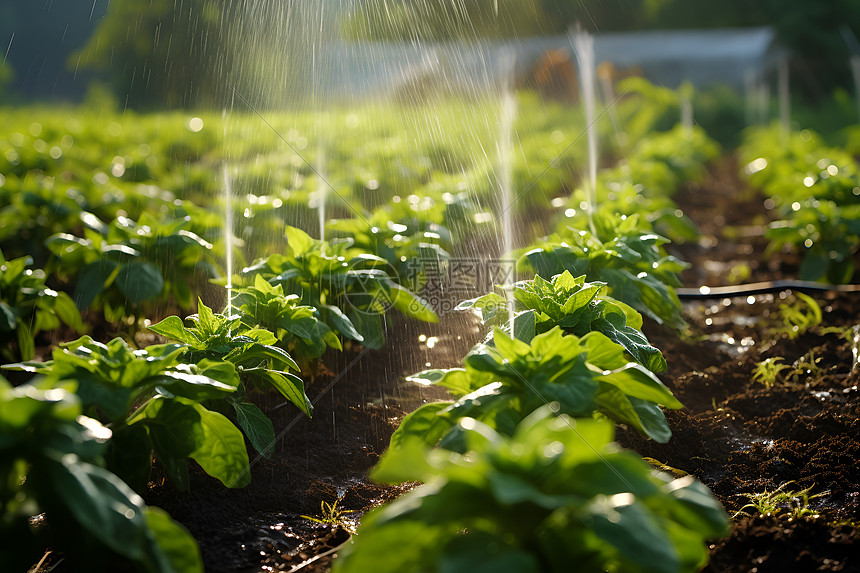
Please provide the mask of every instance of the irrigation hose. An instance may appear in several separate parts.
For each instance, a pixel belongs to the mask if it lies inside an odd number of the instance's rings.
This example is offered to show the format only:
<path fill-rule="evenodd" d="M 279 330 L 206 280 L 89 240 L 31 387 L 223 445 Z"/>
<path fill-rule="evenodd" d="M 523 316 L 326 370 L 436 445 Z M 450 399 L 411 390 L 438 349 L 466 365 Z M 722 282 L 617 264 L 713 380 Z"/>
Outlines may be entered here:
<path fill-rule="evenodd" d="M 796 280 L 778 280 L 737 285 L 713 287 L 703 286 L 696 288 L 677 288 L 676 292 L 679 298 L 686 299 L 699 299 L 726 298 L 778 292 L 786 290 L 795 290 L 803 292 L 860 292 L 860 284 L 833 284 Z"/>
<path fill-rule="evenodd" d="M 339 551 L 352 542 L 352 536 L 351 534 L 347 540 L 335 547 L 322 553 L 316 555 L 310 558 L 290 569 L 288 573 L 294 573 L 310 565 L 320 559 L 333 554 Z"/>

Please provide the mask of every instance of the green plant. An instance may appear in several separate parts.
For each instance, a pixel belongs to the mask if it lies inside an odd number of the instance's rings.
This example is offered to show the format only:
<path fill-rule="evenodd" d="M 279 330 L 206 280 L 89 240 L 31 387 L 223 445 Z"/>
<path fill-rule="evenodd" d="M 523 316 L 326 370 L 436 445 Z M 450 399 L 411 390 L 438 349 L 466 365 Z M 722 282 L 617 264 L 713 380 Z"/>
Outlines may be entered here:
<path fill-rule="evenodd" d="M 413 381 L 445 387 L 455 396 L 455 401 L 425 404 L 406 416 L 390 441 L 394 450 L 413 440 L 456 449 L 461 446 L 459 434 L 454 431 L 460 418 L 473 417 L 510 436 L 519 422 L 543 404 L 551 401 L 559 404 L 560 412 L 575 417 L 584 417 L 601 414 L 637 429 L 642 434 L 660 442 L 667 442 L 672 433 L 658 404 L 675 409 L 683 407 L 657 377 L 643 366 L 627 359 L 623 348 L 599 332 L 591 332 L 580 338 L 573 335 L 565 335 L 559 326 L 536 336 L 528 343 L 512 338 L 497 328 L 493 337 L 495 347 L 479 344 L 464 358 L 464 368 L 423 371 L 408 378 Z"/>
<path fill-rule="evenodd" d="M 729 522 L 722 508 L 703 485 L 690 476 L 677 479 L 651 468 L 639 458 L 612 445 L 613 425 L 606 420 L 575 420 L 563 415 L 556 417 L 551 406 L 544 406 L 521 422 L 510 438 L 468 417 L 459 421 L 467 448 L 463 454 L 417 446 L 387 451 L 370 476 L 383 482 L 423 481 L 421 486 L 365 517 L 353 543 L 334 564 L 336 573 L 405 571 L 438 572 L 469 570 L 536 572 L 570 571 L 574 563 L 577 571 L 677 572 L 698 570 L 707 560 L 705 540 L 726 534 Z"/>
<path fill-rule="evenodd" d="M 112 431 L 93 419 L 81 415 L 81 407 L 76 395 L 59 388 L 41 390 L 28 384 L 13 388 L 0 376 L 0 534 L 4 541 L 0 549 L 0 561 L 11 570 L 26 570 L 44 550 L 46 542 L 67 555 L 75 565 L 90 568 L 101 559 L 107 560 L 107 549 L 140 564 L 146 571 L 186 573 L 203 572 L 199 549 L 190 534 L 160 509 L 146 506 L 140 496 L 115 475 L 104 468 L 104 453 Z M 46 523 L 34 529 L 29 522 L 32 517 L 44 511 Z"/>
<path fill-rule="evenodd" d="M 802 518 L 810 516 L 817 516 L 818 512 L 809 507 L 809 500 L 826 495 L 822 493 L 809 495 L 814 485 L 799 491 L 789 490 L 784 492 L 783 488 L 794 482 L 787 482 L 772 490 L 766 490 L 762 492 L 745 493 L 737 494 L 748 498 L 749 502 L 741 507 L 733 516 L 744 515 L 751 516 L 744 510 L 753 509 L 761 516 L 775 516 L 786 512 L 793 518 Z"/>
<path fill-rule="evenodd" d="M 243 270 L 242 277 L 261 276 L 275 285 L 284 285 L 288 291 L 298 293 L 302 304 L 311 306 L 318 310 L 320 320 L 332 329 L 371 348 L 380 348 L 384 342 L 383 314 L 392 307 L 409 317 L 434 323 L 439 319 L 427 302 L 397 282 L 396 276 L 386 270 L 387 260 L 351 248 L 349 242 L 343 241 L 330 243 L 313 239 L 301 230 L 287 226 L 286 231 L 288 245 L 286 254 L 273 254 Z"/>
<path fill-rule="evenodd" d="M 682 328 L 685 324 L 680 312 L 682 306 L 673 288 L 681 284 L 676 275 L 688 266 L 674 257 L 667 255 L 662 247 L 668 240 L 653 233 L 643 232 L 638 225 L 638 216 L 621 216 L 595 215 L 596 235 L 584 230 L 568 228 L 565 234 L 553 235 L 537 242 L 533 247 L 518 253 L 518 268 L 531 270 L 546 279 L 568 270 L 574 276 L 584 275 L 589 282 L 605 282 L 609 289 L 609 295 L 627 304 L 659 323 L 666 323 L 676 328 Z"/>
<path fill-rule="evenodd" d="M 782 372 L 791 367 L 783 363 L 784 357 L 771 357 L 757 363 L 756 367 L 753 374 L 753 380 L 758 381 L 768 388 L 772 387 L 779 379 L 783 378 Z"/>
<path fill-rule="evenodd" d="M 342 345 L 336 334 L 328 324 L 320 319 L 320 311 L 315 307 L 303 304 L 299 296 L 295 294 L 285 294 L 283 284 L 273 285 L 258 274 L 254 278 L 254 286 L 234 289 L 231 305 L 239 313 L 241 324 L 246 328 L 262 327 L 274 333 L 281 346 L 301 360 L 319 358 L 328 346 L 341 351 Z M 329 323 L 337 326 L 337 331 L 359 342 L 363 341 L 363 336 L 359 334 L 350 320 L 338 307 L 332 306 L 328 311 Z"/>
<path fill-rule="evenodd" d="M 775 125 L 750 131 L 745 138 L 741 153 L 746 164 L 744 169 L 752 184 L 762 189 L 769 197 L 769 206 L 774 212 L 774 219 L 764 235 L 771 241 L 768 247 L 770 253 L 786 248 L 796 251 L 803 259 L 800 268 L 800 277 L 805 280 L 841 283 L 850 281 L 856 269 L 853 259 L 860 245 L 860 208 L 857 204 L 857 198 L 860 193 L 860 171 L 854 158 L 846 150 L 826 147 L 820 137 L 808 130 L 786 134 Z"/>
<path fill-rule="evenodd" d="M 834 283 L 845 283 L 850 281 L 855 271 L 854 256 L 860 246 L 860 205 L 839 205 L 832 201 L 813 199 L 793 203 L 791 209 L 786 218 L 771 223 L 765 234 L 770 241 L 768 248 L 770 252 L 775 252 L 787 245 L 802 253 L 803 259 L 800 268 L 800 276 L 802 280 L 819 281 L 824 280 Z M 860 179 L 856 179 L 854 189 L 860 184 Z"/>
<path fill-rule="evenodd" d="M 57 258 L 58 275 L 76 279 L 74 298 L 78 308 L 101 307 L 108 321 L 116 322 L 127 316 L 137 318 L 154 303 L 168 301 L 171 297 L 180 308 L 187 309 L 193 304 L 192 285 L 196 277 L 215 277 L 218 272 L 210 253 L 212 245 L 188 229 L 191 224 L 190 217 L 163 222 L 145 211 L 137 222 L 123 216 L 118 217 L 108 226 L 90 213 L 82 213 L 82 219 L 86 226 L 84 238 L 65 233 L 56 234 L 48 238 L 46 245 Z"/>
<path fill-rule="evenodd" d="M 323 500 L 320 504 L 320 516 L 318 517 L 304 515 L 300 516 L 316 523 L 333 526 L 340 526 L 344 524 L 345 516 L 355 512 L 355 510 L 344 510 L 337 507 L 341 499 L 339 498 L 330 503 Z"/>
<path fill-rule="evenodd" d="M 791 301 L 784 303 L 780 303 L 778 315 L 781 325 L 776 331 L 787 335 L 790 339 L 794 339 L 803 334 L 810 328 L 814 327 L 820 324 L 822 320 L 822 312 L 820 307 L 816 301 L 811 297 L 797 291 Z"/>
<path fill-rule="evenodd" d="M 402 283 L 418 288 L 423 282 L 424 265 L 430 264 L 439 265 L 450 259 L 449 252 L 452 246 L 451 231 L 441 224 L 445 213 L 452 208 L 446 203 L 444 210 L 434 204 L 432 208 L 421 210 L 413 207 L 420 206 L 420 198 L 417 205 L 407 200 L 392 201 L 370 213 L 366 213 L 361 217 L 333 220 L 326 223 L 326 232 L 340 238 L 350 238 L 353 242 L 353 247 L 363 252 L 378 256 L 386 260 Z"/>
<path fill-rule="evenodd" d="M 17 359 L 28 360 L 33 358 L 35 351 L 35 337 L 39 332 L 52 330 L 58 328 L 61 321 L 79 333 L 83 333 L 85 329 L 80 314 L 71 299 L 66 293 L 54 291 L 46 286 L 44 270 L 28 268 L 34 263 L 31 257 L 23 257 L 7 261 L 0 250 L 0 347 L 0 356 L 12 362 Z M 17 353 L 13 349 L 11 343 L 13 339 L 17 341 Z"/>
<path fill-rule="evenodd" d="M 650 344 L 641 330 L 643 317 L 628 305 L 601 294 L 607 290 L 604 282 L 587 283 L 584 276 L 574 278 L 568 270 L 547 281 L 538 275 L 532 280 L 519 282 L 499 289 L 509 291 L 512 298 L 513 322 L 509 319 L 508 300 L 496 292 L 462 302 L 457 306 L 458 310 L 479 310 L 484 323 L 501 329 L 511 336 L 528 343 L 537 335 L 559 325 L 566 333 L 582 337 L 590 331 L 601 332 L 614 342 L 621 345 L 636 361 L 654 372 L 660 372 L 666 369 L 666 362 L 660 351 Z"/>
<path fill-rule="evenodd" d="M 136 489 L 143 490 L 151 471 L 151 455 L 153 451 L 169 477 L 181 490 L 188 487 L 187 457 L 193 459 L 208 473 L 230 487 L 241 487 L 249 483 L 248 458 L 242 433 L 223 415 L 204 406 L 203 402 L 224 399 L 236 392 L 240 381 L 234 365 L 228 362 L 203 359 L 194 364 L 180 361 L 187 349 L 179 345 L 158 345 L 134 351 L 121 337 L 104 344 L 85 336 L 53 350 L 53 360 L 9 365 L 3 367 L 45 375 L 41 387 L 69 387 L 78 395 L 84 412 L 108 425 L 114 433 L 107 446 L 107 467 Z"/>
<path fill-rule="evenodd" d="M 258 452 L 267 457 L 271 455 L 275 440 L 275 435 L 272 423 L 256 405 L 245 401 L 247 383 L 252 382 L 274 388 L 309 417 L 312 415 L 313 407 L 305 392 L 302 380 L 288 369 L 299 371 L 298 365 L 286 351 L 276 346 L 278 339 L 271 331 L 258 327 L 250 327 L 242 322 L 243 315 L 216 314 L 198 299 L 198 313 L 185 318 L 188 326 L 177 316 L 171 316 L 148 328 L 154 332 L 186 345 L 185 361 L 198 364 L 204 360 L 227 361 L 235 366 L 241 381 L 236 392 L 226 397 L 236 413 L 237 422 Z M 264 281 L 263 288 L 272 291 L 278 290 Z"/>
<path fill-rule="evenodd" d="M 811 349 L 792 364 L 792 371 L 791 375 L 795 381 L 799 381 L 800 376 L 817 376 L 821 373 L 821 369 L 818 364 L 822 358 L 815 358 L 815 349 Z"/>

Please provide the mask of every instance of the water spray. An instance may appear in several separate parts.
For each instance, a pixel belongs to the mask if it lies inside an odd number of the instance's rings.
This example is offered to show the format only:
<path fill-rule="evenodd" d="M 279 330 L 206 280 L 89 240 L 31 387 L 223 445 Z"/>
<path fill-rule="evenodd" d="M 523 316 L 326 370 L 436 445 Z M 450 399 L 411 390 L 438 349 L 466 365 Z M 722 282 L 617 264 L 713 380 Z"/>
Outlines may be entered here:
<path fill-rule="evenodd" d="M 588 174 L 587 193 L 589 206 L 588 215 L 589 227 L 593 236 L 597 235 L 594 217 L 597 205 L 596 193 L 597 177 L 597 162 L 598 154 L 595 107 L 595 65 L 594 42 L 592 36 L 580 28 L 578 28 L 570 34 L 577 61 L 580 81 L 580 91 L 584 106 L 588 147 Z"/>
<path fill-rule="evenodd" d="M 227 299 L 225 314 L 229 316 L 232 314 L 232 294 L 233 260 L 234 238 L 232 200 L 232 185 L 227 164 L 222 164 L 222 182 L 224 195 L 225 215 L 224 235 L 225 239 L 226 259 L 225 263 L 226 267 L 227 279 L 226 287 Z"/>
<path fill-rule="evenodd" d="M 502 73 L 500 125 L 498 144 L 498 157 L 500 174 L 499 180 L 502 202 L 503 257 L 507 257 L 513 250 L 513 223 L 512 219 L 513 199 L 513 126 L 516 115 L 517 104 L 513 84 L 513 80 L 515 65 L 515 57 L 513 52 L 507 52 L 502 55 L 500 62 Z M 513 294 L 512 288 L 506 288 L 506 303 L 509 314 L 509 321 L 512 337 L 514 334 L 514 317 Z M 515 263 L 511 261 L 504 261 L 504 277 L 510 277 L 511 285 L 515 282 Z"/>

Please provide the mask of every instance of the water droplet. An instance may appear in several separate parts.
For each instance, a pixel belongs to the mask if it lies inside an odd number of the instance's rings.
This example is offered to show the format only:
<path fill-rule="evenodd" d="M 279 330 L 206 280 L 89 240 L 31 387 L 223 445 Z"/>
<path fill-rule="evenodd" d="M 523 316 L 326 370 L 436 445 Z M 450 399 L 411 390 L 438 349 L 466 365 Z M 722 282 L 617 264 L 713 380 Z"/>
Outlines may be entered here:
<path fill-rule="evenodd" d="M 198 117 L 194 117 L 189 120 L 187 127 L 191 132 L 197 133 L 201 131 L 204 127 L 204 123 L 202 119 Z"/>

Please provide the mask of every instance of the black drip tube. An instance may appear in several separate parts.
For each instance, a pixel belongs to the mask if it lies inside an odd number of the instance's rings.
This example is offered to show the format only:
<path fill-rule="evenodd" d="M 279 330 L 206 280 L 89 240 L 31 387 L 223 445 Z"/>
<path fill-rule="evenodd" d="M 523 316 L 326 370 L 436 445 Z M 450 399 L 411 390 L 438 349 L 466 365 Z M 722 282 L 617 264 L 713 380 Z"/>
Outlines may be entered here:
<path fill-rule="evenodd" d="M 790 280 L 779 280 L 775 281 L 760 282 L 738 285 L 714 287 L 703 286 L 698 288 L 675 288 L 678 298 L 687 299 L 700 299 L 727 298 L 777 292 L 788 290 L 795 290 L 803 292 L 860 292 L 860 284 L 829 284 L 810 281 Z"/>

